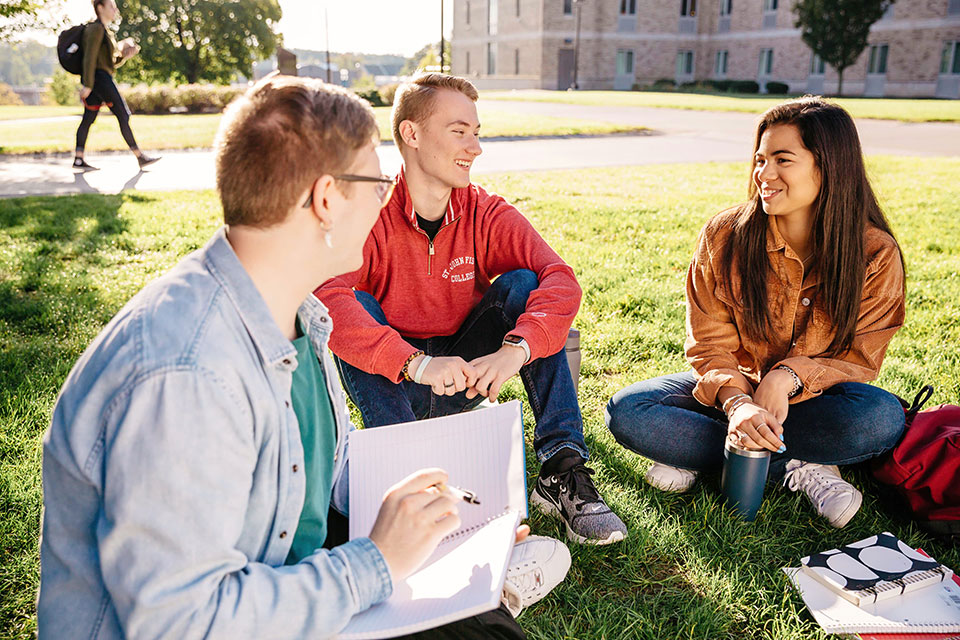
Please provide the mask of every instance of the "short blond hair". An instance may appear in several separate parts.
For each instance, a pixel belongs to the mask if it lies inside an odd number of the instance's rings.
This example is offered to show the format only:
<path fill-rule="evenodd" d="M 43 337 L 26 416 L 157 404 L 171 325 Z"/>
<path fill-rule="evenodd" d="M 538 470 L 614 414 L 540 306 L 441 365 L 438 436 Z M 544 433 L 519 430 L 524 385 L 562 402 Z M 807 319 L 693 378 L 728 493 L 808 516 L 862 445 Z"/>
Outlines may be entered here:
<path fill-rule="evenodd" d="M 226 224 L 265 227 L 281 222 L 293 207 L 300 194 L 322 175 L 341 173 L 351 165 L 358 151 L 378 134 L 374 113 L 368 103 L 345 89 L 317 80 L 272 74 L 260 81 L 231 103 L 224 114 L 216 139 L 216 179 Z"/>
<path fill-rule="evenodd" d="M 401 85 L 396 92 L 392 112 L 392 134 L 397 147 L 402 149 L 403 143 L 399 129 L 402 122 L 406 120 L 422 123 L 432 112 L 437 92 L 442 89 L 454 90 L 464 95 L 474 102 L 478 100 L 479 95 L 475 86 L 467 78 L 432 72 L 417 74 L 408 82 Z"/>

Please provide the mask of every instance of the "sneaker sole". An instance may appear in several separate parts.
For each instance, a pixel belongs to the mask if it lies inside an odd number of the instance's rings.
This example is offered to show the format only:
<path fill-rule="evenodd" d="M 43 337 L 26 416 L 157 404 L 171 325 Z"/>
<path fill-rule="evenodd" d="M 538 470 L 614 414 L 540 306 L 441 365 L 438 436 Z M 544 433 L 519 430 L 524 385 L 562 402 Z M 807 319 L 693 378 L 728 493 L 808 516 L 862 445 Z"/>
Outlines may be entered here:
<path fill-rule="evenodd" d="M 626 536 L 623 532 L 617 531 L 612 532 L 606 539 L 587 538 L 578 534 L 572 530 L 567 522 L 563 519 L 562 514 L 555 504 L 540 495 L 535 488 L 530 498 L 530 502 L 537 507 L 542 512 L 548 515 L 559 517 L 563 522 L 565 527 L 568 540 L 584 545 L 603 546 L 624 540 Z"/>

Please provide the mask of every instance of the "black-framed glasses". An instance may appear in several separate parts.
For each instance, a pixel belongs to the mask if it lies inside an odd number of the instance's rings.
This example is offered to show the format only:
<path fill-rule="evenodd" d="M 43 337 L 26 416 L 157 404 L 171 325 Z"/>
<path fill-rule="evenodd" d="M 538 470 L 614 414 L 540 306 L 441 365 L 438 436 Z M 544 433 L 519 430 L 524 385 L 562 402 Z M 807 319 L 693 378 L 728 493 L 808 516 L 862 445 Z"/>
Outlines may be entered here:
<path fill-rule="evenodd" d="M 371 182 L 376 183 L 376 192 L 381 202 L 381 207 L 386 206 L 390 199 L 394 190 L 395 182 L 393 178 L 385 175 L 378 176 L 380 177 L 349 174 L 337 175 L 332 177 L 336 180 L 341 180 L 351 182 Z M 310 194 L 302 206 L 304 208 L 309 208 L 312 204 L 313 193 L 311 188 Z"/>

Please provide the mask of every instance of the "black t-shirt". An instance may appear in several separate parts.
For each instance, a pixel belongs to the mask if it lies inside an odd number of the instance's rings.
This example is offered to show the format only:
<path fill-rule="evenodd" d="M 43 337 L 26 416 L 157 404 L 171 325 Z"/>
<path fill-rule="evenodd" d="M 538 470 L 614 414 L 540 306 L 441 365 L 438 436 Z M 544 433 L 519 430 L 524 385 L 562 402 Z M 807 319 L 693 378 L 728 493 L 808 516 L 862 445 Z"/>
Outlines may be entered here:
<path fill-rule="evenodd" d="M 433 221 L 426 220 L 418 214 L 416 214 L 417 223 L 420 229 L 426 233 L 431 241 L 433 241 L 443 223 L 443 218 Z"/>

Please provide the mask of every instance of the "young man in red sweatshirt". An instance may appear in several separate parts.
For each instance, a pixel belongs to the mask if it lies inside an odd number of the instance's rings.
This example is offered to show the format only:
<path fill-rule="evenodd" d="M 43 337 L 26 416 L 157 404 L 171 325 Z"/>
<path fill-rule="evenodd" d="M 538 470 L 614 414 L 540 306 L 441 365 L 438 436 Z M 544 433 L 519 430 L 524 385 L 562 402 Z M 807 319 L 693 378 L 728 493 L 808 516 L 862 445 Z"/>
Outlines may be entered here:
<path fill-rule="evenodd" d="M 504 381 L 519 373 L 536 420 L 533 444 L 542 468 L 530 501 L 545 511 L 563 517 L 570 540 L 590 544 L 610 544 L 626 537 L 626 527 L 604 502 L 592 482 L 579 407 L 563 346 L 580 304 L 581 291 L 572 269 L 553 251 L 518 210 L 503 199 L 470 182 L 470 167 L 480 152 L 476 88 L 465 79 L 439 74 L 423 74 L 398 89 L 393 110 L 393 136 L 405 162 L 394 191 L 365 245 L 362 269 L 326 282 L 315 293 L 328 308 L 337 329 L 330 341 L 347 391 L 360 410 L 367 428 L 461 412 L 478 404 L 486 397 L 495 400 Z"/>

